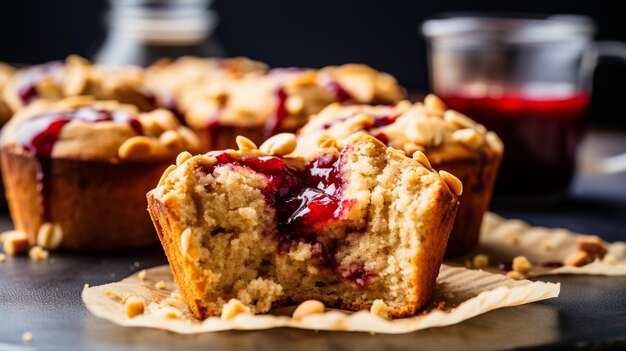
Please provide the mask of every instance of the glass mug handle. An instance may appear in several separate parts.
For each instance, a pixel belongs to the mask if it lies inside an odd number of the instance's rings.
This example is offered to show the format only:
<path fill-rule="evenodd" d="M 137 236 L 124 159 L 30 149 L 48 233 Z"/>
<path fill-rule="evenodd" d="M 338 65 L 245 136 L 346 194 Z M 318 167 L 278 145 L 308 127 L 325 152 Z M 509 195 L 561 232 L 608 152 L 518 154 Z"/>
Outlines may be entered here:
<path fill-rule="evenodd" d="M 626 43 L 615 41 L 600 41 L 595 43 L 591 53 L 591 60 L 588 62 L 590 70 L 592 72 L 597 62 L 616 61 L 626 65 Z M 601 158 L 594 161 L 589 164 L 592 170 L 599 173 L 610 174 L 618 173 L 626 171 L 626 151 L 624 153 L 612 156 Z"/>

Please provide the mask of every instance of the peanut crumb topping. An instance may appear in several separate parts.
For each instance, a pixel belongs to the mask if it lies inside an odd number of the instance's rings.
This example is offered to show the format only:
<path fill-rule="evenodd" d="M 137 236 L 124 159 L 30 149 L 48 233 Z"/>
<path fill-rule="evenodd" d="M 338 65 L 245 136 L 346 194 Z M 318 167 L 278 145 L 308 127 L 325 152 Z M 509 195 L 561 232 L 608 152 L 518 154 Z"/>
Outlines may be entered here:
<path fill-rule="evenodd" d="M 17 152 L 32 152 L 28 146 L 31 142 L 23 131 L 27 127 L 32 130 L 31 123 L 36 120 L 52 124 L 58 120 L 63 122 L 61 129 L 54 135 L 51 156 L 55 158 L 84 159 L 110 162 L 115 161 L 153 161 L 173 158 L 181 152 L 187 150 L 195 152 L 200 150 L 200 141 L 192 131 L 180 124 L 171 111 L 160 109 L 149 112 L 140 112 L 136 106 L 122 104 L 115 101 L 99 101 L 87 96 L 79 96 L 54 102 L 48 101 L 39 101 L 19 110 L 7 124 L 3 133 L 2 146 L 11 148 Z M 48 133 L 48 127 L 44 124 L 41 133 Z"/>
<path fill-rule="evenodd" d="M 438 160 L 469 157 L 476 157 L 479 152 L 493 156 L 503 154 L 503 144 L 497 135 L 458 111 L 449 110 L 439 98 L 431 94 L 426 97 L 423 103 L 412 104 L 406 100 L 393 105 L 371 106 L 367 105 L 343 106 L 336 104 L 329 106 L 311 118 L 309 122 L 299 132 L 299 145 L 295 154 L 302 154 L 327 138 L 341 140 L 358 131 L 364 131 L 384 141 L 387 145 L 411 154 L 417 151 L 424 151 L 430 158 L 434 157 Z"/>

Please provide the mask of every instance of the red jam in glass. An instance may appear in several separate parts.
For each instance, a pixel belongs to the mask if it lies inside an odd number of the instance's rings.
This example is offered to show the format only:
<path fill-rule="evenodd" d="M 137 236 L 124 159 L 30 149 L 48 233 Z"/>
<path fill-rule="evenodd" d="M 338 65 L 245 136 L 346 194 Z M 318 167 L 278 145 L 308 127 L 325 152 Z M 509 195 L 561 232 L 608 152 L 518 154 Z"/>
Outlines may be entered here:
<path fill-rule="evenodd" d="M 496 187 L 496 195 L 501 197 L 524 196 L 538 197 L 549 195 L 561 195 L 565 194 L 573 175 L 575 167 L 576 148 L 581 135 L 581 122 L 590 100 L 590 96 L 584 92 L 566 97 L 534 98 L 521 95 L 505 95 L 501 97 L 473 97 L 461 95 L 443 95 L 442 98 L 449 108 L 460 111 L 498 134 L 504 143 L 505 151 Z"/>
<path fill-rule="evenodd" d="M 73 110 L 49 112 L 24 121 L 17 130 L 18 142 L 37 159 L 39 168 L 37 176 L 40 199 L 43 210 L 43 222 L 51 222 L 51 218 L 49 198 L 51 181 L 50 177 L 52 164 L 51 159 L 54 147 L 64 126 L 73 121 L 81 121 L 89 123 L 108 122 L 127 123 L 136 134 L 143 135 L 142 123 L 126 112 L 115 112 L 93 109 L 89 107 L 84 107 Z"/>

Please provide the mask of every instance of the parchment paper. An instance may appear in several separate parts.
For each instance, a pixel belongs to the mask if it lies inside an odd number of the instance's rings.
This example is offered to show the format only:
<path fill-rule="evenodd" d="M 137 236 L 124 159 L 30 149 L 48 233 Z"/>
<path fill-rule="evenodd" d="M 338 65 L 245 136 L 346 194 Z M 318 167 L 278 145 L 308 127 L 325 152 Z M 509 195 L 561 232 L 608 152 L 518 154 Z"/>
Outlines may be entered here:
<path fill-rule="evenodd" d="M 502 262 L 509 262 L 516 256 L 525 256 L 533 265 L 530 271 L 526 276 L 531 277 L 560 274 L 619 275 L 626 275 L 626 242 L 616 242 L 608 244 L 608 252 L 603 260 L 597 260 L 587 265 L 580 267 L 565 266 L 556 268 L 542 267 L 543 264 L 551 262 L 561 262 L 570 254 L 577 250 L 577 238 L 582 235 L 565 229 L 556 229 L 541 227 L 534 227 L 520 220 L 504 218 L 492 213 L 487 213 L 484 218 L 479 245 L 473 252 L 458 259 L 450 260 L 445 263 L 458 266 L 471 262 L 473 257 L 478 254 L 488 255 L 490 267 L 484 268 L 489 271 L 503 273 L 495 267 Z"/>
<path fill-rule="evenodd" d="M 379 333 L 405 333 L 427 328 L 451 325 L 498 308 L 524 304 L 559 296 L 560 287 L 558 283 L 533 282 L 526 280 L 515 281 L 499 274 L 442 265 L 433 296 L 428 306 L 415 316 L 401 319 L 387 320 L 364 311 L 354 313 L 338 310 L 328 310 L 322 314 L 310 315 L 298 321 L 290 317 L 294 307 L 272 310 L 269 314 L 259 315 L 241 314 L 226 322 L 218 317 L 212 317 L 203 321 L 197 320 L 176 297 L 177 291 L 169 266 L 160 266 L 148 270 L 144 280 L 140 280 L 137 273 L 119 282 L 84 289 L 82 295 L 83 300 L 89 311 L 95 315 L 123 326 L 152 327 L 185 334 L 231 330 L 254 330 L 284 327 L 319 330 L 356 331 Z M 142 299 L 146 307 L 144 314 L 129 318 L 125 315 L 124 304 L 118 299 L 109 296 L 128 294 Z M 164 280 L 166 288 L 161 290 L 155 288 L 155 283 Z"/>

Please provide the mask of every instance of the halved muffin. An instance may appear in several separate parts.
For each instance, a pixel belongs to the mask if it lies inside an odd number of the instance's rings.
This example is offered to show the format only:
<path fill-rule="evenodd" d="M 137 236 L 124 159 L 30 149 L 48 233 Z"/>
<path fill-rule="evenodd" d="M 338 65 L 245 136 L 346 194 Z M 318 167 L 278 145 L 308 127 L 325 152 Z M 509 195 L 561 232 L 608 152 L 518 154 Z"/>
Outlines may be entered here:
<path fill-rule="evenodd" d="M 96 101 L 89 97 L 74 97 L 57 102 L 37 101 L 18 111 L 4 129 L 0 143 L 3 175 L 10 212 L 16 229 L 27 233 L 31 243 L 54 249 L 101 251 L 146 245 L 157 242 L 157 238 L 145 209 L 145 194 L 158 180 L 162 173 L 182 150 L 198 151 L 199 141 L 189 129 L 182 127 L 169 111 L 159 109 L 149 113 L 140 113 L 136 107 L 112 101 Z"/>
<path fill-rule="evenodd" d="M 156 188 L 148 193 L 148 208 L 185 303 L 198 318 L 220 315 L 223 305 L 232 298 L 238 299 L 255 313 L 311 299 L 319 300 L 330 306 L 353 310 L 369 309 L 374 301 L 380 299 L 389 306 L 391 317 L 411 316 L 428 300 L 435 282 L 458 204 L 456 192 L 461 193 L 460 181 L 446 173 L 441 176 L 421 163 L 423 153 L 411 158 L 386 146 L 371 136 L 358 134 L 346 139 L 340 147 L 330 141 L 304 157 L 279 157 L 294 150 L 295 136 L 280 133 L 262 145 L 259 151 L 249 139 L 238 138 L 239 150 L 215 151 L 193 157 L 187 154 L 179 155 L 176 167 L 164 176 Z"/>
<path fill-rule="evenodd" d="M 235 136 L 242 135 L 259 144 L 274 134 L 284 132 L 294 132 L 308 121 L 309 116 L 318 112 L 335 101 L 344 104 L 367 103 L 393 103 L 405 97 L 404 91 L 393 77 L 364 65 L 348 64 L 337 67 L 327 67 L 320 70 L 295 68 L 286 68 L 274 69 L 267 72 L 253 72 L 236 79 L 222 79 L 196 89 L 194 97 L 188 101 L 188 105 L 185 110 L 185 122 L 196 131 L 207 151 L 234 147 Z"/>
<path fill-rule="evenodd" d="M 303 154 L 329 137 L 340 140 L 360 131 L 369 133 L 388 145 L 409 154 L 419 150 L 425 153 L 434 168 L 452 173 L 462 181 L 464 192 L 460 199 L 460 207 L 447 249 L 447 255 L 458 255 L 473 249 L 477 243 L 483 216 L 489 205 L 498 169 L 503 153 L 502 142 L 495 133 L 486 130 L 484 126 L 453 110 L 448 110 L 441 100 L 433 95 L 428 95 L 424 102 L 413 104 L 405 100 L 395 105 L 377 106 L 358 105 L 352 106 L 343 106 L 336 104 L 328 107 L 315 116 L 299 132 L 297 154 Z"/>

